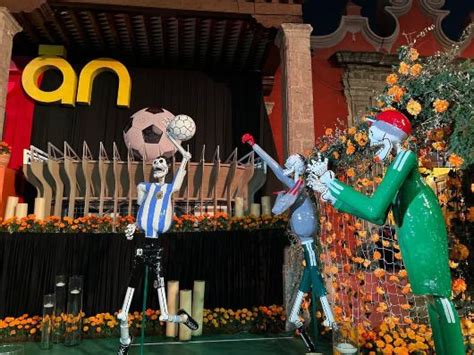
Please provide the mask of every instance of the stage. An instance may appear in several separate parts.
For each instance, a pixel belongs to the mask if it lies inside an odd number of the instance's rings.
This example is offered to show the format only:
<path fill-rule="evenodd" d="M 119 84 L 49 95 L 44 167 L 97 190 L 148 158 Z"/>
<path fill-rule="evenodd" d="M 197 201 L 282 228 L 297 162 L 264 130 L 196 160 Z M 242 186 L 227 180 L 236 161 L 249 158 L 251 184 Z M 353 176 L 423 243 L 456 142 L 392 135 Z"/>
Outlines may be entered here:
<path fill-rule="evenodd" d="M 205 336 L 195 338 L 191 341 L 182 343 L 157 337 L 146 338 L 144 346 L 144 354 L 166 354 L 183 355 L 187 354 L 204 355 L 218 355 L 222 354 L 233 355 L 248 353 L 248 354 L 297 355 L 307 352 L 304 345 L 294 334 L 287 333 L 277 336 L 274 335 L 266 337 L 244 333 L 231 336 L 227 335 Z M 79 346 L 75 347 L 66 347 L 62 344 L 56 345 L 49 351 L 40 350 L 39 343 L 27 343 L 23 344 L 25 348 L 25 355 L 31 355 L 40 353 L 45 355 L 74 354 L 113 354 L 117 347 L 118 339 L 113 338 L 111 339 L 83 340 Z M 332 350 L 330 344 L 326 343 L 320 343 L 316 345 L 317 351 L 326 355 L 332 354 Z M 130 354 L 131 355 L 140 353 L 140 347 L 137 345 L 131 347 Z"/>
<path fill-rule="evenodd" d="M 120 308 L 130 274 L 135 248 L 144 242 L 143 235 L 129 241 L 121 234 L 43 234 L 27 233 L 7 234 L 0 234 L 0 254 L 1 266 L 0 293 L 5 296 L 0 305 L 0 317 L 17 316 L 26 313 L 30 315 L 41 315 L 43 295 L 54 292 L 54 275 L 82 275 L 84 279 L 83 310 L 87 316 L 102 312 L 115 312 Z M 165 280 L 180 280 L 180 289 L 192 288 L 194 280 L 206 280 L 205 308 L 224 307 L 235 308 L 275 304 L 282 305 L 282 282 L 283 249 L 289 242 L 283 229 L 269 229 L 253 231 L 170 233 L 162 236 Z M 148 306 L 153 309 L 159 309 L 154 289 L 149 287 Z M 141 291 L 137 290 L 131 310 L 141 310 Z"/>

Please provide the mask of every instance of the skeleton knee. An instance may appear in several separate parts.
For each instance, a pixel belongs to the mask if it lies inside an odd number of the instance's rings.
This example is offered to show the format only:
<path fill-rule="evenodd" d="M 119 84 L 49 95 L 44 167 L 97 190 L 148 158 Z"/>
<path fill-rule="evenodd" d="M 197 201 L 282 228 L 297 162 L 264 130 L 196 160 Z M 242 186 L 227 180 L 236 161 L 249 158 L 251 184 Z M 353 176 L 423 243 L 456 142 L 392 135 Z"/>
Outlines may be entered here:
<path fill-rule="evenodd" d="M 128 315 L 124 312 L 122 311 L 118 313 L 117 318 L 119 321 L 124 322 L 128 322 Z"/>

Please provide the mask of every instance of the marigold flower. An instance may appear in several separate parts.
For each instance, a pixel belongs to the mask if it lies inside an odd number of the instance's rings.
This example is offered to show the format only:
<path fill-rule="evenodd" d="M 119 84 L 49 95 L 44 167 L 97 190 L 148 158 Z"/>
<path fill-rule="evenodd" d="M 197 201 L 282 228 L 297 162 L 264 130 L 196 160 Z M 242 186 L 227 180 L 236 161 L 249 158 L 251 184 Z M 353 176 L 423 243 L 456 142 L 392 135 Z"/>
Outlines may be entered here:
<path fill-rule="evenodd" d="M 379 241 L 380 237 L 378 233 L 373 233 L 371 237 L 372 242 L 374 242 L 375 243 Z"/>
<path fill-rule="evenodd" d="M 422 66 L 421 64 L 414 64 L 410 69 L 410 75 L 416 77 L 420 75 L 423 67 Z"/>
<path fill-rule="evenodd" d="M 421 104 L 417 101 L 413 99 L 410 99 L 406 107 L 408 112 L 409 113 L 413 116 L 417 116 L 421 111 L 422 109 Z"/>
<path fill-rule="evenodd" d="M 391 74 L 386 77 L 386 83 L 389 85 L 393 85 L 397 83 L 398 81 L 398 76 L 394 73 Z"/>
<path fill-rule="evenodd" d="M 453 155 L 452 153 L 448 159 L 448 162 L 454 167 L 459 167 L 463 165 L 464 161 L 465 160 L 461 157 L 453 153 Z"/>
<path fill-rule="evenodd" d="M 446 146 L 446 142 L 434 142 L 432 145 L 433 148 L 437 151 L 441 151 L 445 150 Z"/>
<path fill-rule="evenodd" d="M 403 287 L 401 291 L 403 295 L 404 293 L 405 295 L 411 292 L 411 286 L 409 283 Z"/>
<path fill-rule="evenodd" d="M 351 144 L 347 146 L 346 150 L 346 154 L 351 155 L 355 152 L 356 148 L 355 150 L 355 147 Z"/>
<path fill-rule="evenodd" d="M 359 145 L 359 146 L 363 147 L 364 146 L 368 143 L 368 138 L 366 134 L 362 132 L 355 134 L 354 138 Z"/>
<path fill-rule="evenodd" d="M 332 154 L 335 160 L 336 158 L 336 160 L 339 159 L 340 155 L 337 151 L 336 151 L 335 150 Z"/>
<path fill-rule="evenodd" d="M 452 289 L 455 295 L 457 295 L 466 291 L 467 287 L 466 283 L 463 279 L 459 278 L 456 279 L 452 281 Z"/>
<path fill-rule="evenodd" d="M 379 278 L 383 277 L 385 274 L 385 270 L 381 269 L 382 268 L 378 268 L 373 272 L 376 277 Z"/>
<path fill-rule="evenodd" d="M 373 254 L 373 259 L 375 260 L 379 260 L 381 257 L 381 253 L 379 251 L 375 251 Z"/>
<path fill-rule="evenodd" d="M 382 313 L 386 311 L 388 308 L 387 304 L 383 302 L 380 302 L 377 308 L 376 307 L 376 311 L 379 313 Z"/>
<path fill-rule="evenodd" d="M 409 52 L 409 56 L 411 61 L 415 61 L 419 58 L 419 54 L 417 50 L 414 48 L 410 48 Z"/>
<path fill-rule="evenodd" d="M 407 75 L 409 73 L 410 67 L 408 64 L 402 61 L 399 66 L 398 72 L 403 75 Z"/>
<path fill-rule="evenodd" d="M 404 268 L 402 271 L 401 269 L 398 273 L 399 277 L 404 278 L 408 277 L 407 276 L 407 272 Z"/>
<path fill-rule="evenodd" d="M 346 172 L 346 175 L 349 177 L 354 177 L 355 175 L 355 170 L 353 168 L 349 168 Z"/>
<path fill-rule="evenodd" d="M 354 135 L 356 133 L 357 129 L 354 127 L 350 127 L 347 132 L 349 135 Z"/>
<path fill-rule="evenodd" d="M 446 111 L 449 107 L 449 105 L 450 105 L 448 101 L 443 99 L 436 99 L 433 103 L 433 107 L 434 111 L 438 113 L 442 113 Z"/>
<path fill-rule="evenodd" d="M 397 85 L 394 85 L 388 89 L 387 94 L 391 96 L 395 102 L 400 102 L 402 98 L 405 93 L 405 90 L 401 87 Z M 391 109 L 394 110 L 394 108 L 392 107 L 388 107 L 384 108 L 387 110 Z"/>
<path fill-rule="evenodd" d="M 325 135 L 332 135 L 333 131 L 331 128 L 327 128 L 325 131 Z"/>
<path fill-rule="evenodd" d="M 403 310 L 407 310 L 411 309 L 411 305 L 407 303 L 403 304 L 400 305 L 400 306 Z"/>
<path fill-rule="evenodd" d="M 456 243 L 451 252 L 451 258 L 461 261 L 467 259 L 469 255 L 469 250 L 467 246 L 461 243 Z"/>

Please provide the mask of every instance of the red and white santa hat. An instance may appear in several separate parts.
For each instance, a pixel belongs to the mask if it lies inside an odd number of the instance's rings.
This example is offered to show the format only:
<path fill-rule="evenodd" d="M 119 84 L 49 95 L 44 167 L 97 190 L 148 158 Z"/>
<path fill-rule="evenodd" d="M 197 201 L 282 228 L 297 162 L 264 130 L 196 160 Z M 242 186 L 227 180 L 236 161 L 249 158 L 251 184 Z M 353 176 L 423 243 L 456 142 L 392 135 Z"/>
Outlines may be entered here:
<path fill-rule="evenodd" d="M 369 124 L 391 135 L 396 137 L 400 140 L 402 140 L 412 133 L 412 129 L 411 124 L 408 118 L 402 113 L 396 110 L 387 110 L 377 114 L 374 119 L 368 119 Z"/>

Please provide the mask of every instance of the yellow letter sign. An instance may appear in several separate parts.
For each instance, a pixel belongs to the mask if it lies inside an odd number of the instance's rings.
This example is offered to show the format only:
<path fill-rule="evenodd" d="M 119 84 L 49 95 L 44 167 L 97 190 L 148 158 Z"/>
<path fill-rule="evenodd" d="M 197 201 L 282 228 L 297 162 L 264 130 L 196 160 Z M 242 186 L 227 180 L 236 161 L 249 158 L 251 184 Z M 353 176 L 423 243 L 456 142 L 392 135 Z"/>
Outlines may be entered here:
<path fill-rule="evenodd" d="M 129 107 L 131 98 L 131 79 L 129 73 L 123 64 L 113 59 L 107 58 L 102 58 L 94 60 L 88 63 L 82 70 L 79 77 L 79 85 L 77 85 L 78 81 L 76 74 L 71 66 L 65 59 L 55 56 L 42 56 L 32 60 L 25 68 L 22 75 L 22 84 L 25 91 L 30 97 L 37 101 L 46 103 L 61 102 L 62 104 L 74 106 L 76 101 L 81 103 L 90 105 L 92 92 L 93 82 L 97 75 L 104 71 L 113 71 L 118 77 L 119 83 L 117 97 L 117 105 L 121 107 Z M 39 88 L 38 83 L 38 79 L 43 73 L 50 69 L 56 69 L 60 71 L 63 77 L 63 81 L 58 89 L 51 91 L 44 91 Z"/>
<path fill-rule="evenodd" d="M 77 98 L 77 102 L 86 104 L 90 104 L 92 92 L 92 88 L 95 77 L 103 71 L 112 71 L 117 74 L 119 82 L 117 97 L 117 105 L 121 107 L 130 107 L 131 85 L 131 79 L 129 73 L 123 64 L 115 60 L 107 58 L 99 58 L 88 63 L 82 70 L 80 74 Z"/>
<path fill-rule="evenodd" d="M 51 103 L 59 101 L 63 104 L 74 106 L 76 97 L 77 79 L 76 74 L 70 64 L 64 58 L 53 56 L 41 56 L 30 61 L 26 66 L 22 74 L 22 84 L 25 91 L 30 97 L 37 101 L 47 103 Z M 44 91 L 39 88 L 38 83 L 39 77 L 46 71 L 51 69 L 56 69 L 60 71 L 63 77 L 62 83 L 56 90 L 50 91 Z"/>

